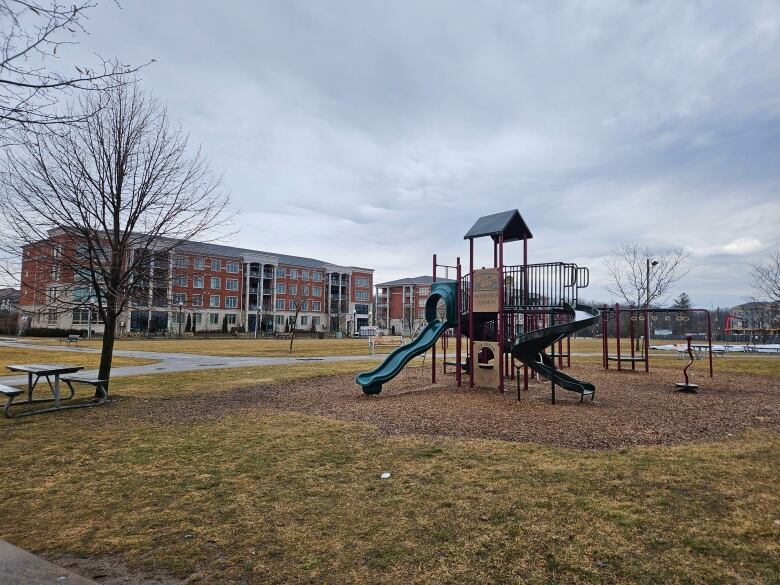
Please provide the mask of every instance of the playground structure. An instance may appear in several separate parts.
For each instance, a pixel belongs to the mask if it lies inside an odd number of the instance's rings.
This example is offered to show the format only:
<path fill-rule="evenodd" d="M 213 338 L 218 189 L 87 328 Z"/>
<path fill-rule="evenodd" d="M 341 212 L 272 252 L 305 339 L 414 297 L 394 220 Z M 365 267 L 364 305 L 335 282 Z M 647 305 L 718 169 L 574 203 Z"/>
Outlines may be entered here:
<path fill-rule="evenodd" d="M 533 372 L 550 381 L 552 402 L 555 403 L 556 387 L 579 393 L 581 402 L 586 396 L 595 397 L 595 386 L 562 373 L 555 365 L 555 345 L 558 344 L 558 364 L 563 367 L 562 341 L 574 333 L 597 323 L 600 317 L 598 309 L 578 304 L 578 292 L 589 285 L 589 270 L 572 263 L 559 262 L 528 264 L 528 242 L 533 236 L 519 212 L 512 210 L 479 218 L 463 238 L 469 241 L 469 271 L 464 275 L 459 257 L 454 266 L 439 264 L 433 255 L 433 282 L 425 306 L 426 325 L 412 341 L 396 349 L 375 369 L 358 375 L 356 381 L 366 394 L 377 394 L 415 357 L 431 350 L 431 382 L 436 383 L 436 342 L 443 337 L 442 349 L 446 349 L 449 330 L 455 339 L 455 361 L 443 364 L 455 367 L 456 385 L 461 386 L 464 372 L 469 378 L 469 387 L 479 386 L 495 388 L 504 393 L 507 379 L 517 379 L 517 398 L 521 397 L 520 370 L 522 370 L 523 389 L 528 391 L 529 373 Z M 493 251 L 493 267 L 475 269 L 474 242 L 481 238 L 491 238 Z M 513 242 L 522 243 L 522 264 L 505 264 L 505 245 Z M 438 268 L 455 269 L 456 282 L 437 282 Z M 464 352 L 463 337 L 468 339 Z M 551 354 L 545 351 L 552 346 Z"/>
<path fill-rule="evenodd" d="M 668 322 L 673 318 L 682 322 L 689 322 L 689 317 L 684 313 L 698 313 L 706 315 L 707 327 L 706 345 L 701 343 L 700 348 L 705 351 L 709 361 L 709 375 L 713 378 L 713 354 L 711 316 L 708 310 L 696 308 L 684 309 L 641 308 L 622 308 L 618 303 L 612 307 L 601 307 L 602 362 L 604 369 L 609 369 L 611 362 L 616 362 L 618 372 L 622 370 L 624 362 L 630 364 L 631 370 L 636 370 L 637 363 L 644 364 L 645 373 L 650 371 L 649 335 L 650 331 L 650 323 L 656 321 Z M 622 334 L 621 319 L 625 315 L 629 320 L 629 332 L 628 336 L 630 355 L 625 355 L 622 350 Z M 616 343 L 616 354 L 609 354 L 610 322 L 614 325 L 613 330 Z M 641 353 L 637 355 L 637 341 L 641 341 Z M 641 326 L 641 336 L 638 330 Z"/>

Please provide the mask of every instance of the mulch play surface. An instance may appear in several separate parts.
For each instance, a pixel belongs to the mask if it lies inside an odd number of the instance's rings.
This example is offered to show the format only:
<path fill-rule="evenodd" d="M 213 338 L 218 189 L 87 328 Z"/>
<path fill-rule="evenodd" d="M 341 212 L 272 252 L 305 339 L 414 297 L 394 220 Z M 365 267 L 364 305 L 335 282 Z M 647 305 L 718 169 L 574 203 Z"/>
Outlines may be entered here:
<path fill-rule="evenodd" d="M 780 431 L 780 389 L 777 378 L 718 373 L 714 379 L 699 376 L 692 380 L 700 385 L 699 394 L 678 393 L 673 384 L 681 380 L 680 371 L 659 369 L 650 373 L 605 371 L 594 365 L 579 365 L 566 372 L 597 385 L 596 401 L 580 403 L 578 394 L 558 389 L 558 404 L 550 405 L 550 384 L 545 381 L 533 381 L 517 402 L 515 382 L 509 382 L 509 390 L 504 396 L 490 389 L 468 389 L 466 376 L 464 387 L 456 388 L 453 375 L 440 375 L 439 386 L 430 386 L 430 369 L 404 373 L 386 386 L 379 396 L 365 396 L 350 376 L 334 376 L 304 380 L 292 383 L 239 389 L 221 394 L 216 404 L 206 397 L 194 396 L 165 400 L 165 414 L 152 404 L 147 405 L 145 416 L 171 418 L 177 421 L 215 419 L 243 409 L 270 408 L 373 424 L 386 434 L 416 434 L 499 439 L 587 449 L 617 448 L 638 445 L 669 444 L 717 439 L 751 428 L 767 428 Z"/>

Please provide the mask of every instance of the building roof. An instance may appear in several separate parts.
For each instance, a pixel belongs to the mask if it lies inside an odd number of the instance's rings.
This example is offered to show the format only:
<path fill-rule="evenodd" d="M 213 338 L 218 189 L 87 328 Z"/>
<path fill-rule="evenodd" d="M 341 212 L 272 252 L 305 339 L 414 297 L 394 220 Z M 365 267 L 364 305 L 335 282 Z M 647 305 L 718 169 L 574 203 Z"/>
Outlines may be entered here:
<path fill-rule="evenodd" d="M 275 258 L 279 263 L 297 266 L 315 268 L 327 268 L 329 267 L 338 268 L 339 266 L 327 261 L 305 257 L 234 247 L 211 243 L 191 241 L 185 241 L 177 248 L 183 251 L 193 252 L 203 254 L 214 254 L 229 257 L 266 256 L 270 261 Z M 341 267 L 360 271 L 373 272 L 373 269 L 351 266 L 346 267 Z"/>
<path fill-rule="evenodd" d="M 484 216 L 479 218 L 465 235 L 463 239 L 472 239 L 486 236 L 490 236 L 496 241 L 499 235 L 503 235 L 504 242 L 508 242 L 520 240 L 524 238 L 531 239 L 533 235 L 517 209 Z"/>
<path fill-rule="evenodd" d="M 21 294 L 19 290 L 12 288 L 0 288 L 0 301 L 8 301 L 13 304 L 19 302 Z"/>
<path fill-rule="evenodd" d="M 428 285 L 433 283 L 433 278 L 429 275 L 425 276 L 409 277 L 382 283 L 375 285 L 382 287 L 400 286 L 421 285 Z M 440 278 L 437 277 L 436 282 L 455 282 L 452 279 Z"/>

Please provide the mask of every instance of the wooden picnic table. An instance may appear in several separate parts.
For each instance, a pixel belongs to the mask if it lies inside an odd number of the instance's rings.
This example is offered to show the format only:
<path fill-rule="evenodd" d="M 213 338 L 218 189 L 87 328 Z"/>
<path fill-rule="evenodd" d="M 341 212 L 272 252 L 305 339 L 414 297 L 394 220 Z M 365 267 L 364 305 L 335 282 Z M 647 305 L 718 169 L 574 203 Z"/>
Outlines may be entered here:
<path fill-rule="evenodd" d="M 107 393 L 104 380 L 82 376 L 67 376 L 82 370 L 81 366 L 50 364 L 19 364 L 5 366 L 11 372 L 24 372 L 28 374 L 28 382 L 26 392 L 28 399 L 14 402 L 17 397 L 26 391 L 0 385 L 0 394 L 6 395 L 7 401 L 3 411 L 6 417 L 24 416 L 66 409 L 87 407 L 102 404 L 107 401 Z M 70 400 L 76 394 L 72 382 L 91 385 L 98 390 L 98 398 L 94 401 L 61 406 L 60 380 L 66 382 L 70 392 L 63 400 Z M 11 407 L 42 402 L 54 402 L 54 407 L 25 412 L 17 415 L 10 412 Z M 33 392 L 41 378 L 45 378 L 52 393 L 52 398 L 33 398 Z"/>

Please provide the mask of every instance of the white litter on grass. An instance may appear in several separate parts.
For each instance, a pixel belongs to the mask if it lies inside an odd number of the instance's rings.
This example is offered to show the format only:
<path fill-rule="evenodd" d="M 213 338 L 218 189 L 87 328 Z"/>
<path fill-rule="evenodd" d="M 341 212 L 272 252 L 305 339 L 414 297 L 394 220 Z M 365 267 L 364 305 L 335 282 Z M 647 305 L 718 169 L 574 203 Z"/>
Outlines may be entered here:
<path fill-rule="evenodd" d="M 382 479 L 387 479 L 391 477 L 391 473 L 389 472 L 383 472 L 380 477 Z"/>

